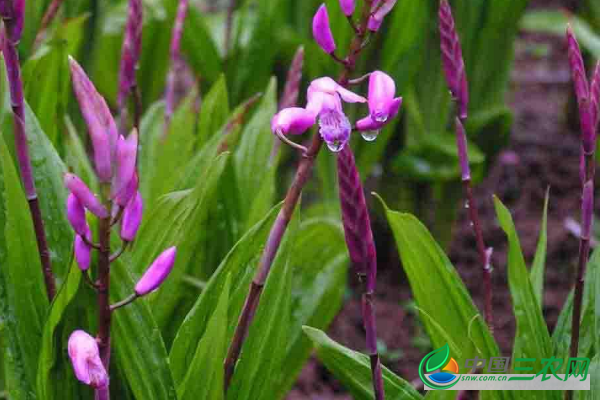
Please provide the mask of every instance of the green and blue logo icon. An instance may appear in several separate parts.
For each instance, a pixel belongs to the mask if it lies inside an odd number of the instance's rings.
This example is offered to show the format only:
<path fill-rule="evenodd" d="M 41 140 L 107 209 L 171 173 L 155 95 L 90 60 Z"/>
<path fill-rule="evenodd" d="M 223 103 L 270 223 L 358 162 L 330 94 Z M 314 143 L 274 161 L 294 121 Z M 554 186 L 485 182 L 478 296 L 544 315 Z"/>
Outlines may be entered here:
<path fill-rule="evenodd" d="M 450 357 L 450 350 L 448 344 L 427 354 L 422 360 L 419 365 L 419 375 L 424 384 L 434 389 L 448 389 L 455 385 L 459 380 L 459 369 L 456 360 Z M 425 374 L 431 374 L 428 376 Z"/>

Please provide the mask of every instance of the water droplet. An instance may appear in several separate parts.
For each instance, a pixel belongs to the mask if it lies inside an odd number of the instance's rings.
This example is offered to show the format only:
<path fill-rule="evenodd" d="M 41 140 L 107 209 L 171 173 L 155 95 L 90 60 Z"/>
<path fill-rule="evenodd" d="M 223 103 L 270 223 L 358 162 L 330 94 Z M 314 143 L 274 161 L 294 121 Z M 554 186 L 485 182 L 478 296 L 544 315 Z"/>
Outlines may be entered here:
<path fill-rule="evenodd" d="M 467 200 L 464 205 L 465 209 L 469 209 L 470 207 L 469 203 Z"/>
<path fill-rule="evenodd" d="M 378 136 L 380 131 L 379 130 L 375 130 L 373 131 L 367 131 L 361 132 L 361 137 L 362 135 L 363 139 L 370 142 L 375 140 Z"/>
<path fill-rule="evenodd" d="M 334 141 L 332 142 L 326 142 L 327 146 L 331 152 L 340 152 L 343 148 L 344 146 L 342 142 L 338 141 Z"/>
<path fill-rule="evenodd" d="M 471 228 L 475 226 L 474 225 L 473 222 L 469 222 L 469 225 Z"/>
<path fill-rule="evenodd" d="M 387 120 L 388 119 L 388 115 L 385 114 L 379 115 L 376 114 L 373 119 L 377 122 L 380 123 L 385 123 Z"/>

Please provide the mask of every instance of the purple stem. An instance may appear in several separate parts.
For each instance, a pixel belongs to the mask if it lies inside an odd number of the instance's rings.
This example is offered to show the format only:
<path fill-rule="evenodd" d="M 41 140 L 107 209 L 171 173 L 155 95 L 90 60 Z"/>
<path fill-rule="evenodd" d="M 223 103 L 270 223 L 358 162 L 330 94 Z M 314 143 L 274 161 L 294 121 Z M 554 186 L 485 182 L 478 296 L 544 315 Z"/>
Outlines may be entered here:
<path fill-rule="evenodd" d="M 98 219 L 99 250 L 98 248 L 98 280 L 97 284 L 98 320 L 98 330 L 97 339 L 101 359 L 108 374 L 109 373 L 110 357 L 111 348 L 110 341 L 111 314 L 109 293 L 110 281 L 110 261 L 111 251 L 110 246 L 111 224 L 110 214 L 107 218 Z M 110 187 L 105 184 L 101 188 L 102 195 L 104 199 L 104 205 L 109 210 L 113 209 L 107 193 L 110 193 Z M 109 390 L 108 386 L 104 389 L 100 389 L 96 391 L 96 399 L 109 400 Z"/>
<path fill-rule="evenodd" d="M 224 382 L 224 390 L 227 391 L 238 359 L 250 326 L 261 295 L 265 280 L 269 273 L 274 258 L 302 191 L 309 177 L 316 158 L 322 146 L 322 139 L 318 133 L 313 136 L 310 146 L 300 162 L 291 186 L 286 195 L 283 206 L 272 228 L 257 271 L 251 284 L 250 289 L 241 313 L 224 364 L 225 375 Z M 364 2 L 360 28 L 350 44 L 347 60 L 338 81 L 340 85 L 347 86 L 350 74 L 355 70 L 356 60 L 363 48 L 370 11 L 371 1 L 368 0 Z"/>
<path fill-rule="evenodd" d="M 167 82 L 165 98 L 165 133 L 167 132 L 175 109 L 175 85 L 178 69 L 178 64 L 180 61 L 180 52 L 181 40 L 186 16 L 189 5 L 189 0 L 179 0 L 179 3 L 172 34 L 170 49 L 170 68 L 167 77 Z"/>
<path fill-rule="evenodd" d="M 56 288 L 46 236 L 44 224 L 34 181 L 32 165 L 30 158 L 25 125 L 25 114 L 22 80 L 18 52 L 16 48 L 17 43 L 13 43 L 6 32 L 3 41 L 3 51 L 9 85 L 10 95 L 14 119 L 13 129 L 18 163 L 21 177 L 33 222 L 36 239 L 47 295 L 50 301 L 55 297 Z M 12 19 L 4 19 L 6 30 L 11 31 Z"/>
<path fill-rule="evenodd" d="M 35 49 L 37 49 L 41 43 L 44 37 L 45 32 L 49 26 L 56 16 L 57 13 L 64 0 L 52 0 L 47 9 L 41 21 L 40 26 L 36 35 L 33 47 Z"/>

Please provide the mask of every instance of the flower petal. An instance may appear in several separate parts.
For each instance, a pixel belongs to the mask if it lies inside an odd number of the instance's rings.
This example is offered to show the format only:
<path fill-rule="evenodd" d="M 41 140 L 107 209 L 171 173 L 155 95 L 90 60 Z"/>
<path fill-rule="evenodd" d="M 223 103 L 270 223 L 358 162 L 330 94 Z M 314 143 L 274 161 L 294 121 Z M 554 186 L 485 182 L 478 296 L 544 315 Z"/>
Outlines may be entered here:
<path fill-rule="evenodd" d="M 271 124 L 272 132 L 275 133 L 279 132 L 285 134 L 301 134 L 315 124 L 316 113 L 314 113 L 306 109 L 298 107 L 290 107 L 282 110 L 273 117 Z"/>

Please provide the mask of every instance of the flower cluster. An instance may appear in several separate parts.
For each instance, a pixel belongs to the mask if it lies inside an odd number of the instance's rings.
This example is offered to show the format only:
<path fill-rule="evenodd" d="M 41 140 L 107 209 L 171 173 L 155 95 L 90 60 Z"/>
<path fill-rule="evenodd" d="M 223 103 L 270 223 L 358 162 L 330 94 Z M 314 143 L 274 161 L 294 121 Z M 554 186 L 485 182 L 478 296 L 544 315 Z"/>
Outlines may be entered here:
<path fill-rule="evenodd" d="M 138 187 L 138 178 L 136 167 L 138 144 L 138 135 L 135 129 L 126 137 L 119 134 L 114 120 L 106 103 L 78 63 L 70 58 L 70 66 L 74 90 L 91 138 L 93 148 L 95 169 L 101 188 L 98 198 L 78 176 L 71 173 L 64 174 L 64 182 L 70 193 L 67 200 L 67 217 L 75 233 L 74 248 L 75 260 L 89 282 L 101 295 L 105 295 L 109 281 L 109 265 L 121 255 L 129 243 L 133 241 L 141 224 L 143 209 L 143 202 Z M 108 385 L 107 365 L 101 363 L 101 350 L 96 342 L 102 344 L 100 338 L 96 340 L 82 330 L 73 332 L 69 340 L 69 352 L 77 378 L 81 381 L 96 388 L 102 388 Z M 141 296 L 156 290 L 169 274 L 175 262 L 176 248 L 171 247 L 158 256 L 138 282 L 131 297 L 122 302 L 112 305 L 106 304 L 105 310 L 99 310 L 109 313 Z M 110 255 L 110 231 L 120 223 L 119 234 L 123 242 L 121 250 Z M 99 281 L 94 284 L 88 274 L 91 262 L 91 252 L 93 248 L 99 251 L 98 271 Z M 98 218 L 99 243 L 94 243 L 92 232 L 86 218 L 86 210 Z"/>
<path fill-rule="evenodd" d="M 272 132 L 284 140 L 287 134 L 300 135 L 318 122 L 320 135 L 331 151 L 340 152 L 349 140 L 352 130 L 361 132 L 364 139 L 370 141 L 375 140 L 380 130 L 397 115 L 402 103 L 402 97 L 395 97 L 396 88 L 394 80 L 384 72 L 375 71 L 366 75 L 369 79 L 368 99 L 347 89 L 329 77 L 323 77 L 313 80 L 307 89 L 307 104 L 305 108 L 297 107 L 285 108 L 274 116 L 271 123 Z M 318 45 L 327 53 L 333 56 L 336 46 L 330 25 L 326 6 L 322 4 L 313 18 L 313 36 Z M 395 0 L 380 1 L 376 0 L 373 4 L 367 27 L 371 31 L 377 31 L 385 17 L 394 6 Z M 343 110 L 342 101 L 348 103 L 368 103 L 369 114 L 352 125 Z M 340 5 L 344 14 L 350 18 L 355 10 L 354 0 L 341 0 Z M 338 62 L 345 62 L 334 57 Z"/>
<path fill-rule="evenodd" d="M 395 97 L 395 84 L 392 78 L 380 71 L 373 71 L 369 77 L 369 89 L 368 100 L 336 83 L 332 78 L 324 77 L 313 80 L 307 91 L 307 108 L 293 107 L 283 109 L 273 117 L 271 125 L 272 130 L 276 135 L 301 134 L 318 122 L 320 135 L 331 151 L 337 152 L 341 151 L 348 141 L 353 130 L 360 131 L 366 140 L 374 140 L 379 132 L 390 120 L 396 116 L 402 103 L 402 97 Z M 342 101 L 349 103 L 368 103 L 369 115 L 357 121 L 354 128 L 343 110 Z"/>

